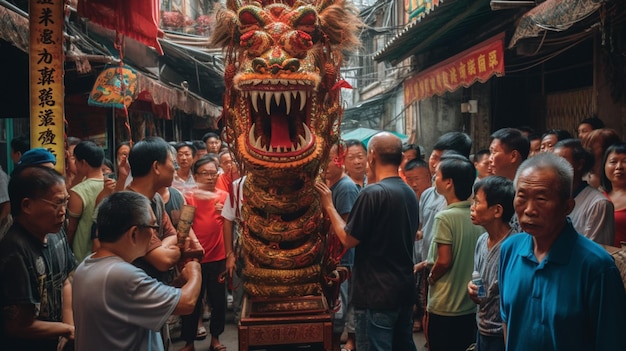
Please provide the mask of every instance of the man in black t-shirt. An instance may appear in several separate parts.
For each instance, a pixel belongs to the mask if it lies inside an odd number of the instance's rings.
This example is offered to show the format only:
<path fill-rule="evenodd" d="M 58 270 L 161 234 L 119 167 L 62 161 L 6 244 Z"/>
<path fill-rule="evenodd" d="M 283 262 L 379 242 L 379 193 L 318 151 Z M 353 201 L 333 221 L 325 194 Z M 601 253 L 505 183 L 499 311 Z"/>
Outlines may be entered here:
<path fill-rule="evenodd" d="M 0 306 L 1 312 L 0 343 L 5 350 L 56 350 L 59 343 L 65 343 L 74 337 L 74 330 L 71 305 L 71 290 L 70 275 L 77 265 L 63 229 L 68 197 L 63 177 L 53 169 L 40 166 L 29 166 L 20 169 L 13 174 L 8 187 L 14 223 L 0 242 Z"/>
<path fill-rule="evenodd" d="M 398 175 L 398 168 L 402 159 L 402 144 L 399 138 L 390 133 L 381 132 L 370 139 L 368 151 L 368 162 L 374 178 L 378 182 L 364 188 L 357 199 L 346 224 L 334 207 L 332 201 L 332 194 L 326 185 L 321 183 L 316 184 L 325 212 L 330 218 L 334 232 L 345 247 L 355 247 L 355 255 L 353 271 L 353 288 L 355 293 L 352 300 L 355 309 L 357 349 L 368 349 L 364 343 L 369 343 L 369 350 L 416 350 L 412 335 L 412 312 L 414 281 L 412 256 L 414 236 L 418 228 L 418 203 L 413 191 Z"/>

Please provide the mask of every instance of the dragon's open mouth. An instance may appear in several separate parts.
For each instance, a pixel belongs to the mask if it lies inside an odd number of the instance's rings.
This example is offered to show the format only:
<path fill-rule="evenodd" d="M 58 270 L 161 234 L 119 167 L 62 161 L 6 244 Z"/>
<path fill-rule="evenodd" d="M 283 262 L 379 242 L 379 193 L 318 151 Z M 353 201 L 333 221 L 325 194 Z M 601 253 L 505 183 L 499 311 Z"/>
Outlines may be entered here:
<path fill-rule="evenodd" d="M 313 148 L 315 137 L 308 126 L 310 119 L 306 117 L 311 113 L 312 86 L 304 80 L 270 79 L 254 80 L 242 88 L 242 94 L 248 105 L 250 113 L 250 127 L 247 140 L 248 149 L 256 156 L 265 159 L 269 159 L 290 161 L 308 155 Z"/>

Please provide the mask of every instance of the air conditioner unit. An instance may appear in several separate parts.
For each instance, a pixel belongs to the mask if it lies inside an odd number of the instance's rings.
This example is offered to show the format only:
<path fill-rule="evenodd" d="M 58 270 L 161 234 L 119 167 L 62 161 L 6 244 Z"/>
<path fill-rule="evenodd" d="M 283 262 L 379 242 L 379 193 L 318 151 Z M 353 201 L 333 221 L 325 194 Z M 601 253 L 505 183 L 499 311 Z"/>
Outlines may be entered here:
<path fill-rule="evenodd" d="M 461 112 L 464 113 L 476 113 L 478 112 L 477 105 L 477 100 L 469 100 L 468 102 L 462 103 L 461 104 Z"/>

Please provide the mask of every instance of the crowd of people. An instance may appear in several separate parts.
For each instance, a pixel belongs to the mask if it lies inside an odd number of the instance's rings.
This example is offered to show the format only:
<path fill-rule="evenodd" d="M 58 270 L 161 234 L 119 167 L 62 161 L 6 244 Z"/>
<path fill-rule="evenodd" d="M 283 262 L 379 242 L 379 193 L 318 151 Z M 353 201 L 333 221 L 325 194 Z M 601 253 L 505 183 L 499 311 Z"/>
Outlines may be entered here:
<path fill-rule="evenodd" d="M 223 273 L 226 269 L 227 258 L 233 257 L 233 245 L 226 251 L 222 231 L 224 221 L 221 212 L 226 205 L 233 181 L 239 178 L 238 169 L 229 150 L 221 147 L 218 134 L 208 133 L 203 141 L 169 143 L 158 137 L 148 138 L 134 144 L 122 143 L 115 150 L 116 162 L 106 161 L 103 149 L 93 142 L 68 138 L 65 177 L 55 171 L 56 157 L 44 148 L 29 149 L 27 137 L 15 138 L 11 144 L 15 168 L 10 178 L 3 173 L 0 195 L 3 216 L 0 246 L 0 306 L 2 313 L 0 343 L 9 350 L 54 350 L 61 349 L 92 350 L 163 350 L 169 348 L 169 315 L 181 315 L 181 338 L 186 344 L 182 350 L 194 350 L 194 341 L 208 336 L 203 321 L 205 305 L 210 305 L 210 350 L 225 350 L 218 337 L 224 332 L 227 292 Z M 186 203 L 197 208 L 191 229 L 182 239 L 176 228 Z"/>
<path fill-rule="evenodd" d="M 424 330 L 428 349 L 432 351 L 499 350 L 620 350 L 626 347 L 620 332 L 626 325 L 625 267 L 620 262 L 620 269 L 607 250 L 626 246 L 624 213 L 626 209 L 626 146 L 614 130 L 606 128 L 598 118 L 589 118 L 580 122 L 577 138 L 564 130 L 551 129 L 541 135 L 528 128 L 503 128 L 492 133 L 489 149 L 478 150 L 471 156 L 472 140 L 465 133 L 451 132 L 439 137 L 427 161 L 420 146 L 400 143 L 399 139 L 388 133 L 377 134 L 366 147 L 353 140 L 340 144 L 344 157 L 332 150 L 328 169 L 343 165 L 344 174 L 337 170 L 325 173 L 326 181 L 317 184 L 324 210 L 331 220 L 333 232 L 350 251 L 353 261 L 346 264 L 352 272 L 346 309 L 347 317 L 336 318 L 335 332 L 342 332 L 345 325 L 349 337 L 341 350 L 416 350 L 410 333 Z M 350 177 L 361 191 L 355 200 L 335 188 L 338 180 Z M 413 261 L 414 277 L 406 272 L 410 257 Z M 344 203 L 352 201 L 352 209 L 348 214 Z M 413 192 L 414 200 L 406 198 L 407 190 Z M 420 203 L 416 213 L 414 199 Z"/>
<path fill-rule="evenodd" d="M 350 274 L 340 287 L 339 304 L 333 314 L 333 347 L 337 350 L 417 350 L 412 334 L 424 330 L 429 351 L 502 350 L 626 350 L 621 331 L 626 329 L 626 293 L 619 269 L 603 246 L 626 246 L 626 146 L 615 131 L 604 127 L 596 117 L 581 121 L 576 138 L 564 130 L 549 130 L 540 135 L 528 128 L 503 128 L 492 133 L 489 149 L 472 151 L 472 140 L 466 133 L 450 132 L 440 136 L 427 159 L 422 146 L 402 143 L 398 137 L 384 131 L 372 137 L 367 146 L 358 140 L 343 140 L 332 146 L 316 187 L 324 214 L 330 219 L 330 235 L 336 235 L 345 249 L 339 265 Z M 226 326 L 227 297 L 231 298 L 236 322 L 242 317 L 241 260 L 237 260 L 237 234 L 242 225 L 241 210 L 245 177 L 233 154 L 216 133 L 207 133 L 201 141 L 167 142 L 157 137 L 117 145 L 113 162 L 105 159 L 104 149 L 92 142 L 68 138 L 65 177 L 55 171 L 56 157 L 42 148 L 28 149 L 28 138 L 15 138 L 10 145 L 15 168 L 10 177 L 0 170 L 0 302 L 1 313 L 0 343 L 9 350 L 168 350 L 170 315 L 180 315 L 182 351 L 195 350 L 195 340 L 210 337 L 210 350 L 225 350 L 219 339 Z M 177 232 L 186 204 L 196 207 L 194 220 L 187 235 Z M 203 321 L 210 312 L 208 332 Z"/>

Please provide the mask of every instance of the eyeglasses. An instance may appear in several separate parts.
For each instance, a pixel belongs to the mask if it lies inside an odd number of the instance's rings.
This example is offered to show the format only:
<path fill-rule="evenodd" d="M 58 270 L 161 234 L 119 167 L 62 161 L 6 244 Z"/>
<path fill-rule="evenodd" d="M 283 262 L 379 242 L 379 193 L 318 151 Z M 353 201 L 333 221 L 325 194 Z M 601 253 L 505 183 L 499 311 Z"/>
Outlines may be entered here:
<path fill-rule="evenodd" d="M 160 228 L 160 226 L 155 224 L 156 225 L 146 225 L 138 224 L 135 226 L 142 228 L 148 228 L 152 229 L 156 231 Z"/>
<path fill-rule="evenodd" d="M 56 211 L 62 210 L 60 209 L 66 207 L 67 207 L 69 200 L 70 197 L 68 196 L 63 199 L 63 200 L 55 202 L 56 201 L 52 201 L 42 198 L 36 199 L 47 203 L 53 206 Z"/>
<path fill-rule="evenodd" d="M 217 172 L 208 172 L 204 171 L 202 172 L 197 172 L 198 175 L 211 178 L 215 178 L 219 175 L 218 174 Z"/>

